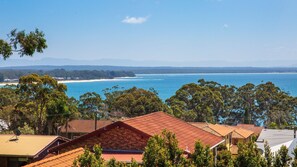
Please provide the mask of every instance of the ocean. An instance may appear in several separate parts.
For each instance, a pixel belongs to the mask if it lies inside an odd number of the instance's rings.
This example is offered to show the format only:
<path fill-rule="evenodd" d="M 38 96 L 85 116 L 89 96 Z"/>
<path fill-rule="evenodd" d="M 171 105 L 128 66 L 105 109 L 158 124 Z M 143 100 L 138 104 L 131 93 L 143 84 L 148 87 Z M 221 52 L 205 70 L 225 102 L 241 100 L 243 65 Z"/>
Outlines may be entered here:
<path fill-rule="evenodd" d="M 104 98 L 103 90 L 106 88 L 110 88 L 114 86 L 118 86 L 124 89 L 128 89 L 134 86 L 141 88 L 147 89 L 153 88 L 157 91 L 160 98 L 164 101 L 168 98 L 175 94 L 176 91 L 183 85 L 189 83 L 197 83 L 198 79 L 203 79 L 207 81 L 215 81 L 223 85 L 234 85 L 238 87 L 243 85 L 247 83 L 252 83 L 256 85 L 270 81 L 283 90 L 287 92 L 293 96 L 297 96 L 297 73 L 213 73 L 209 74 L 137 74 L 136 77 L 130 78 L 119 78 L 108 80 L 95 81 L 91 82 L 85 82 L 65 83 L 68 88 L 67 92 L 68 96 L 77 98 L 81 95 L 87 92 L 96 92 Z"/>

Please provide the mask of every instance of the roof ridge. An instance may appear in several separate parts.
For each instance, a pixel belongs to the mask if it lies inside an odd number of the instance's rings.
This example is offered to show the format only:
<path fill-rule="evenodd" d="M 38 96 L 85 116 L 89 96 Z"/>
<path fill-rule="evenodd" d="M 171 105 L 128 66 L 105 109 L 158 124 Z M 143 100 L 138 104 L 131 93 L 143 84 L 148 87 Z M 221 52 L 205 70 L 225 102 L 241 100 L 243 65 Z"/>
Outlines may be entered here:
<path fill-rule="evenodd" d="M 147 117 L 147 116 L 159 113 L 163 113 L 168 114 L 163 111 L 155 111 L 157 112 L 152 112 L 148 114 L 146 114 L 139 116 L 134 117 L 122 120 L 120 120 L 118 121 L 124 122 L 130 120 L 137 119 L 143 117 Z"/>

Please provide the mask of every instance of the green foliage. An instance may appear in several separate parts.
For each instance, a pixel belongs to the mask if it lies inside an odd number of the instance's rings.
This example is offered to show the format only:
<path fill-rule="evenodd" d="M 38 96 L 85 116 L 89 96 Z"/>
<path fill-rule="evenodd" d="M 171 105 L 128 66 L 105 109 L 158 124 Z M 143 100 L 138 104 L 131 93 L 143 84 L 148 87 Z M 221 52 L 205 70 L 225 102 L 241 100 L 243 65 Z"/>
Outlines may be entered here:
<path fill-rule="evenodd" d="M 79 110 L 82 114 L 82 117 L 85 119 L 93 119 L 95 114 L 97 113 L 102 115 L 101 116 L 105 115 L 104 114 L 101 110 L 101 113 L 100 112 L 101 107 L 102 109 L 103 103 L 103 102 L 99 94 L 98 94 L 94 92 L 88 92 L 80 96 L 79 105 Z"/>
<path fill-rule="evenodd" d="M 168 109 L 164 103 L 162 101 L 155 93 L 142 89 L 134 87 L 133 88 L 126 90 L 121 91 L 117 91 L 113 93 L 108 93 L 106 97 L 107 104 L 110 112 L 121 112 L 124 116 L 129 117 L 133 117 L 147 114 L 152 112 L 161 111 L 168 111 Z"/>
<path fill-rule="evenodd" d="M 131 165 L 128 165 L 125 163 L 117 161 L 115 160 L 117 159 L 113 158 L 107 162 L 106 166 L 111 167 L 126 167 Z"/>
<path fill-rule="evenodd" d="M 273 83 L 269 82 L 257 85 L 248 83 L 238 88 L 234 86 L 222 85 L 221 84 L 211 81 L 198 80 L 198 84 L 194 83 L 183 85 L 173 96 L 166 100 L 166 104 L 172 109 L 174 115 L 186 121 L 213 122 L 217 122 L 231 124 L 241 123 L 256 124 L 260 124 L 264 122 L 267 125 L 274 128 L 283 128 L 294 124 L 297 120 L 297 98 L 291 96 L 274 85 Z"/>
<path fill-rule="evenodd" d="M 237 167 L 261 167 L 265 165 L 265 160 L 261 155 L 255 143 L 253 142 L 249 142 L 244 144 L 243 143 L 239 143 L 238 146 L 238 154 L 235 160 L 234 166 Z"/>
<path fill-rule="evenodd" d="M 2 55 L 4 59 L 4 60 L 10 57 L 14 52 L 18 53 L 21 57 L 24 56 L 31 56 L 36 52 L 42 53 L 44 49 L 46 49 L 47 48 L 46 41 L 44 37 L 44 33 L 43 32 L 36 29 L 33 31 L 27 34 L 23 31 L 17 31 L 17 29 L 13 29 L 8 36 L 8 40 L 10 41 L 5 41 L 1 39 L 0 40 L 0 55 Z"/>
<path fill-rule="evenodd" d="M 297 167 L 297 147 L 295 148 L 294 148 L 293 152 L 294 158 L 291 165 L 293 167 Z"/>
<path fill-rule="evenodd" d="M 191 155 L 191 159 L 193 163 L 195 166 L 204 167 L 209 167 L 214 165 L 212 152 L 208 146 L 204 147 L 199 140 L 195 144 L 195 150 L 193 154 Z"/>
<path fill-rule="evenodd" d="M 183 85 L 175 94 L 175 95 L 166 100 L 166 102 L 173 111 L 173 114 L 177 117 L 187 121 L 198 121 L 203 122 L 205 121 L 210 122 L 214 122 L 214 115 L 217 115 L 217 111 L 222 110 L 220 109 L 223 105 L 223 102 L 221 94 L 217 91 L 212 91 L 210 88 L 198 85 L 194 83 L 190 83 L 190 84 Z"/>
<path fill-rule="evenodd" d="M 23 127 L 18 127 L 18 129 L 21 133 L 23 135 L 34 135 L 35 134 L 33 129 L 26 123 L 25 122 Z M 11 130 L 9 131 L 1 131 L 1 134 L 13 134 L 15 133 Z"/>
<path fill-rule="evenodd" d="M 265 141 L 264 146 L 264 156 L 266 161 L 267 167 L 272 167 L 273 158 L 273 154 L 272 153 L 269 145 L 267 141 Z"/>
<path fill-rule="evenodd" d="M 8 69 L 2 69 L 4 70 L 0 70 L 0 75 L 3 75 L 4 78 L 11 79 L 17 79 L 23 76 L 28 75 L 32 73 L 35 73 L 39 75 L 48 75 L 52 77 L 56 77 L 60 79 L 69 80 L 78 80 L 99 79 L 112 79 L 116 77 L 134 77 L 135 75 L 133 72 L 129 71 L 113 71 L 93 70 L 66 70 L 62 69 L 46 70 L 32 70 L 28 69 L 28 70 Z M 1 79 L 0 77 L 0 81 L 1 83 Z"/>
<path fill-rule="evenodd" d="M 185 165 L 186 161 L 183 156 L 183 152 L 178 146 L 178 142 L 174 134 L 165 130 L 164 130 L 161 135 L 156 135 L 152 137 L 148 140 L 147 146 L 145 148 L 143 159 L 143 165 L 148 167 L 155 166 L 178 166 Z"/>
<path fill-rule="evenodd" d="M 84 153 L 81 155 L 73 162 L 73 166 L 78 167 L 101 167 L 105 166 L 103 158 L 101 157 L 102 153 L 102 149 L 100 145 L 94 145 L 93 149 L 94 153 L 90 152 L 90 151 L 86 146 Z"/>
<path fill-rule="evenodd" d="M 65 92 L 67 88 L 66 85 L 57 83 L 57 81 L 49 76 L 40 76 L 36 74 L 32 74 L 20 78 L 17 90 L 17 92 L 20 96 L 16 109 L 22 112 L 18 112 L 23 114 L 23 118 L 19 120 L 23 122 L 28 122 L 30 126 L 34 128 L 36 134 L 53 134 L 57 127 L 59 125 L 63 124 L 73 116 L 77 110 L 74 110 L 75 108 L 70 102 Z M 71 107 L 71 111 L 68 109 Z"/>
<path fill-rule="evenodd" d="M 234 166 L 231 152 L 228 150 L 221 150 L 223 151 L 219 151 L 217 155 L 217 158 L 216 167 L 232 167 Z"/>
<path fill-rule="evenodd" d="M 287 147 L 283 145 L 280 149 L 275 155 L 274 164 L 273 162 L 274 167 L 288 167 L 290 166 L 290 162 L 291 158 L 288 154 L 288 149 Z"/>

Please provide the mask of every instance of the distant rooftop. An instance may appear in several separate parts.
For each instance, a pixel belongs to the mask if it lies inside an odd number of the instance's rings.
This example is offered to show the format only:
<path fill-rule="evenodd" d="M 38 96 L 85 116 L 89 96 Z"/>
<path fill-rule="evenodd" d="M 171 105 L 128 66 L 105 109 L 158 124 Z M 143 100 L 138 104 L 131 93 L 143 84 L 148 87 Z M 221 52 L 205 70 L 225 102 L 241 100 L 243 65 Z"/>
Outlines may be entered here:
<path fill-rule="evenodd" d="M 55 136 L 35 135 L 19 135 L 17 140 L 14 135 L 10 134 L 8 135 L 0 135 L 0 156 L 8 156 L 29 157 L 33 157 L 43 150 L 52 143 L 60 138 L 59 136 Z"/>
<path fill-rule="evenodd" d="M 95 121 L 93 120 L 73 120 L 68 123 L 68 133 L 89 133 L 95 130 Z M 112 123 L 114 123 L 110 120 L 98 120 L 97 123 L 97 129 L 99 129 Z M 66 125 L 65 125 L 61 127 L 60 132 L 65 133 L 66 133 Z"/>
<path fill-rule="evenodd" d="M 263 129 L 261 133 L 256 142 L 259 148 L 263 149 L 264 147 L 264 141 L 267 141 L 270 146 L 271 147 L 285 143 L 293 140 L 294 138 L 294 130 L 289 130 L 285 129 L 279 130 L 281 129 Z"/>

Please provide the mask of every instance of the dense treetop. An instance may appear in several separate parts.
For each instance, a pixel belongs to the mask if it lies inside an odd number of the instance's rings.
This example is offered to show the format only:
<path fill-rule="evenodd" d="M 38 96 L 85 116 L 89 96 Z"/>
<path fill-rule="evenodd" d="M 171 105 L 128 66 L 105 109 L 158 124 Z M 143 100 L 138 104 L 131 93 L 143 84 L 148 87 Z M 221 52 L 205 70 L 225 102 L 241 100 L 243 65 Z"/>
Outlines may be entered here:
<path fill-rule="evenodd" d="M 15 53 L 19 54 L 21 57 L 26 56 L 32 56 L 36 52 L 42 53 L 44 49 L 48 48 L 47 47 L 46 40 L 44 37 L 45 36 L 43 32 L 37 29 L 36 30 L 29 33 L 25 33 L 25 31 L 18 31 L 17 29 L 13 29 L 8 35 L 7 34 L 8 40 L 6 40 L 0 39 L 0 56 L 2 56 L 4 60 L 8 58 Z"/>

